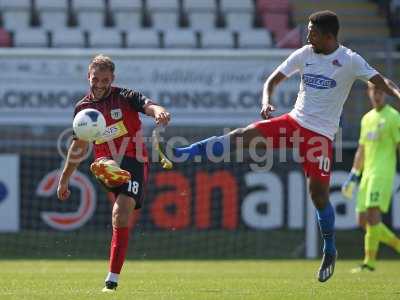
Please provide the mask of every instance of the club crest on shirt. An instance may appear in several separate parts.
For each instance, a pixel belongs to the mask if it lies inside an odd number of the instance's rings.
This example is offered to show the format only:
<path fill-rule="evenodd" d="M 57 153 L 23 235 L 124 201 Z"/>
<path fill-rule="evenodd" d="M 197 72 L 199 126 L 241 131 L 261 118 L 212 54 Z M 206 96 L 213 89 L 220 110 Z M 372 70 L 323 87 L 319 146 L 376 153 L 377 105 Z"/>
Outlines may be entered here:
<path fill-rule="evenodd" d="M 115 120 L 118 120 L 122 118 L 122 110 L 120 109 L 115 109 L 111 110 L 111 118 Z"/>
<path fill-rule="evenodd" d="M 367 133 L 367 139 L 371 141 L 373 141 L 378 140 L 379 136 L 379 133 L 376 131 L 371 131 Z"/>
<path fill-rule="evenodd" d="M 338 67 L 342 67 L 342 65 L 339 61 L 339 60 L 336 59 L 332 61 L 332 63 L 333 65 Z"/>

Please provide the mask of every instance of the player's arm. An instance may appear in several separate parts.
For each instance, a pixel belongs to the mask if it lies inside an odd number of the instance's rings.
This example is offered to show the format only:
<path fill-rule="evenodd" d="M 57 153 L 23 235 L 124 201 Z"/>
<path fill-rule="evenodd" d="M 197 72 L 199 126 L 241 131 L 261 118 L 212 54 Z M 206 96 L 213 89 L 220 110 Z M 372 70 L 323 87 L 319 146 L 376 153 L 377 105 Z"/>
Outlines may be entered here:
<path fill-rule="evenodd" d="M 277 70 L 275 70 L 268 78 L 265 83 L 263 88 L 262 105 L 261 111 L 260 113 L 262 117 L 262 118 L 267 119 L 270 117 L 270 113 L 275 110 L 275 109 L 271 102 L 272 95 L 275 88 L 280 82 L 281 82 L 288 78 L 281 72 Z"/>
<path fill-rule="evenodd" d="M 381 90 L 385 92 L 387 94 L 391 96 L 393 96 L 400 100 L 400 89 L 394 82 L 387 78 L 386 78 L 379 74 L 374 75 L 369 81 L 371 82 Z"/>
<path fill-rule="evenodd" d="M 57 191 L 57 195 L 60 200 L 66 200 L 70 196 L 70 192 L 68 188 L 69 180 L 71 176 L 85 157 L 88 150 L 89 143 L 85 141 L 74 139 L 71 144 L 68 150 L 67 158 L 59 180 Z"/>
<path fill-rule="evenodd" d="M 147 115 L 154 117 L 157 125 L 161 125 L 166 126 L 170 120 L 170 113 L 163 107 L 159 105 L 149 102 L 144 106 L 144 110 Z M 153 147 L 158 153 L 161 165 L 165 169 L 171 169 L 173 166 L 172 160 L 171 162 L 166 155 L 161 142 L 161 138 L 159 134 L 159 128 L 157 127 L 153 129 L 152 138 Z"/>
<path fill-rule="evenodd" d="M 165 126 L 169 123 L 170 119 L 170 113 L 163 107 L 152 101 L 151 99 L 136 91 L 128 89 L 121 89 L 121 95 L 127 99 L 132 107 L 138 112 L 144 113 L 149 116 L 155 119 L 157 125 L 161 125 Z"/>
<path fill-rule="evenodd" d="M 349 199 L 352 199 L 353 195 L 353 193 L 360 180 L 364 162 L 364 145 L 360 144 L 359 143 L 354 159 L 352 168 L 350 173 L 349 173 L 348 177 L 342 186 L 342 195 Z"/>
<path fill-rule="evenodd" d="M 148 102 L 144 107 L 144 110 L 145 114 L 154 118 L 155 120 L 157 125 L 161 125 L 165 126 L 169 123 L 170 119 L 170 113 L 163 107 L 159 105 L 152 102 Z"/>
<path fill-rule="evenodd" d="M 359 145 L 356 152 L 353 163 L 352 169 L 356 170 L 359 172 L 361 172 L 363 168 L 364 162 L 364 145 L 360 144 Z"/>

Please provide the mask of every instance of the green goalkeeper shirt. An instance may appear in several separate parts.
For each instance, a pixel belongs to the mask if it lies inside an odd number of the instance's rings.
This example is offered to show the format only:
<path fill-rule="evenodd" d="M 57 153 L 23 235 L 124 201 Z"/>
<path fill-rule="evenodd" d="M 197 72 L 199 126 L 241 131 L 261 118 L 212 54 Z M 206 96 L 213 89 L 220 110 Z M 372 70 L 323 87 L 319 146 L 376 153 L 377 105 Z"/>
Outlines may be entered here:
<path fill-rule="evenodd" d="M 373 109 L 364 115 L 361 121 L 361 131 L 359 140 L 359 144 L 364 145 L 364 159 L 363 176 L 377 176 L 392 179 L 395 174 L 396 168 L 396 153 L 397 145 L 400 141 L 400 115 L 398 111 L 389 105 L 385 105 L 380 111 Z"/>

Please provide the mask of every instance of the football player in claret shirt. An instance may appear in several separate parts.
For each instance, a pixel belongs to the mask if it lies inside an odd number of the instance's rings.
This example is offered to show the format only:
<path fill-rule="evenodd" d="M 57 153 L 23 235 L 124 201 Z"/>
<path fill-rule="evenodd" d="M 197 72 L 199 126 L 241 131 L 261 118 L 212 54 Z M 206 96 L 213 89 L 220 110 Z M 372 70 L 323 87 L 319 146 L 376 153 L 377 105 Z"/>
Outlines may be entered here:
<path fill-rule="evenodd" d="M 91 91 L 75 105 L 75 114 L 86 108 L 93 108 L 98 110 L 105 116 L 107 128 L 102 137 L 94 142 L 94 154 L 95 160 L 90 167 L 92 173 L 107 189 L 115 195 L 115 201 L 112 211 L 112 222 L 113 230 L 110 251 L 110 269 L 105 281 L 104 293 L 115 291 L 118 284 L 118 278 L 124 262 L 128 245 L 129 236 L 128 227 L 129 217 L 133 210 L 141 207 L 146 183 L 148 168 L 147 154 L 143 140 L 140 135 L 141 123 L 138 113 L 143 113 L 154 118 L 157 125 L 167 126 L 171 116 L 162 106 L 158 105 L 136 91 L 112 86 L 115 66 L 110 58 L 99 54 L 90 62 L 88 70 L 88 79 Z M 68 186 L 70 177 L 84 157 L 87 152 L 89 143 L 75 138 L 69 148 L 66 162 L 59 180 L 57 195 L 60 200 L 65 200 L 71 195 Z"/>
<path fill-rule="evenodd" d="M 387 94 L 400 99 L 400 90 L 393 82 L 381 75 L 364 60 L 361 56 L 342 45 L 338 42 L 339 21 L 337 15 L 330 11 L 320 11 L 310 15 L 308 27 L 308 44 L 293 52 L 267 79 L 263 89 L 261 116 L 266 120 L 253 123 L 244 128 L 239 128 L 223 136 L 215 136 L 184 147 L 173 148 L 174 156 L 181 158 L 192 158 L 198 155 L 209 158 L 220 157 L 226 153 L 235 150 L 241 140 L 240 145 L 248 148 L 261 138 L 266 142 L 267 148 L 298 148 L 307 180 L 309 193 L 316 209 L 316 213 L 324 244 L 322 261 L 316 277 L 321 282 L 325 282 L 333 275 L 337 255 L 334 232 L 335 214 L 329 199 L 330 186 L 329 186 L 333 155 L 332 142 L 339 125 L 340 115 L 353 83 L 357 79 L 371 82 Z M 296 73 L 300 73 L 301 79 L 300 87 L 295 105 L 291 112 L 271 119 L 271 112 L 275 110 L 271 102 L 271 97 L 274 89 L 279 83 Z"/>

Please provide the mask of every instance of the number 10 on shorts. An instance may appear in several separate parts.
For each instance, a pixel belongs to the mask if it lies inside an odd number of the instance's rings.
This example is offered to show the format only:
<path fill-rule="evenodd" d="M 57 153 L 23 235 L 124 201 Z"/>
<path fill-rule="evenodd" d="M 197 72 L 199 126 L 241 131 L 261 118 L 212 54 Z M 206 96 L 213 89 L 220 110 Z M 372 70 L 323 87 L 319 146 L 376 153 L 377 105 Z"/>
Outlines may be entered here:
<path fill-rule="evenodd" d="M 319 166 L 318 168 L 323 171 L 327 173 L 330 171 L 330 161 L 329 157 L 319 156 L 317 158 L 319 162 Z"/>
<path fill-rule="evenodd" d="M 129 180 L 128 183 L 128 192 L 130 192 L 134 194 L 137 194 L 139 189 L 139 183 L 136 181 Z"/>

